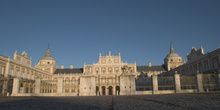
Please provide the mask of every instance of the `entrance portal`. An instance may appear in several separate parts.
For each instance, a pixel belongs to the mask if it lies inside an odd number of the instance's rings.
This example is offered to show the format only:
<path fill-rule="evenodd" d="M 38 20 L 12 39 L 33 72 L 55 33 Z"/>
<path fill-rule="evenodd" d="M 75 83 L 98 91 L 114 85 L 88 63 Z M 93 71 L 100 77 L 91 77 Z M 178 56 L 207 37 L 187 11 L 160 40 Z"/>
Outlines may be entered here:
<path fill-rule="evenodd" d="M 118 86 L 116 86 L 116 95 L 120 95 L 120 87 Z"/>
<path fill-rule="evenodd" d="M 113 95 L 113 91 L 112 86 L 109 86 L 109 95 Z"/>
<path fill-rule="evenodd" d="M 99 91 L 99 87 L 97 85 L 96 87 L 96 95 L 100 95 Z"/>
<path fill-rule="evenodd" d="M 102 86 L 102 95 L 105 95 L 105 86 Z"/>

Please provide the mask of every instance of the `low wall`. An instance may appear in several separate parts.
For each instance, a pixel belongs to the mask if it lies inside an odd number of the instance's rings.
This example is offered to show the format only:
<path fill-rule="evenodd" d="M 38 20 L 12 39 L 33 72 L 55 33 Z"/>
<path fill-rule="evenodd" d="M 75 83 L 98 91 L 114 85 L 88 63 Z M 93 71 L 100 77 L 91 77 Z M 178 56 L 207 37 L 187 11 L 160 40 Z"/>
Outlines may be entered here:
<path fill-rule="evenodd" d="M 38 94 L 32 93 L 18 93 L 16 94 L 11 94 L 11 96 L 77 96 L 77 94 L 75 93 L 42 93 Z"/>
<path fill-rule="evenodd" d="M 148 94 L 152 94 L 152 91 L 136 91 L 136 95 L 143 95 Z"/>

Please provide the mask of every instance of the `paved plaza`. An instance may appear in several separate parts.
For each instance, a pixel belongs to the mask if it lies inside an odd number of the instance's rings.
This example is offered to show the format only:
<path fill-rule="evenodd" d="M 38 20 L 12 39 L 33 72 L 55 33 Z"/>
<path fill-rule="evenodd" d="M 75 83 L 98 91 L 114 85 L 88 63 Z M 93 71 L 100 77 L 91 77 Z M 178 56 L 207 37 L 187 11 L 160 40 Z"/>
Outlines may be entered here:
<path fill-rule="evenodd" d="M 0 97 L 0 110 L 51 110 L 49 109 L 58 110 L 133 110 L 135 109 L 142 110 L 151 109 L 149 110 L 159 109 L 163 109 L 186 110 L 194 110 L 198 109 L 203 110 L 208 110 L 206 109 L 215 110 L 220 109 L 220 93 L 199 93 L 197 94 L 177 94 L 155 95 L 143 95 L 121 96 L 88 96 L 76 97 L 78 96 L 72 97 L 17 97 Z"/>

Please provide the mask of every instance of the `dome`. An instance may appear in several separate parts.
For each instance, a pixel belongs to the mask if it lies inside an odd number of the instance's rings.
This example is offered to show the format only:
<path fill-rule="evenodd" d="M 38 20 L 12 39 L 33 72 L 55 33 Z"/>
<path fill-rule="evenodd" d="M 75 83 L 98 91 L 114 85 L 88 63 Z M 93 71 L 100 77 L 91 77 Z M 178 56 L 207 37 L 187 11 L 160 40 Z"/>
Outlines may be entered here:
<path fill-rule="evenodd" d="M 175 57 L 181 57 L 176 53 L 169 53 L 166 57 L 166 58 Z"/>
<path fill-rule="evenodd" d="M 176 53 L 175 53 L 173 48 L 171 44 L 170 48 L 170 52 L 166 57 L 166 58 L 175 57 L 181 57 Z"/>
<path fill-rule="evenodd" d="M 40 59 L 43 60 L 54 60 L 53 57 L 49 56 L 44 56 Z"/>

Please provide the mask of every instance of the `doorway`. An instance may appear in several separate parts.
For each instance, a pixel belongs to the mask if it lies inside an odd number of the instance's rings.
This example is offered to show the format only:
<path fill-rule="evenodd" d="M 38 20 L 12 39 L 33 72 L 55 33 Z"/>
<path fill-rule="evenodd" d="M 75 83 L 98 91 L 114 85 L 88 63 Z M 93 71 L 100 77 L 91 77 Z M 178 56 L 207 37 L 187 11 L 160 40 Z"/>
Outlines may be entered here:
<path fill-rule="evenodd" d="M 113 95 L 113 87 L 111 86 L 109 86 L 109 95 Z"/>
<path fill-rule="evenodd" d="M 118 86 L 116 86 L 116 95 L 120 95 L 120 87 Z"/>
<path fill-rule="evenodd" d="M 102 86 L 102 95 L 105 95 L 105 86 Z"/>

